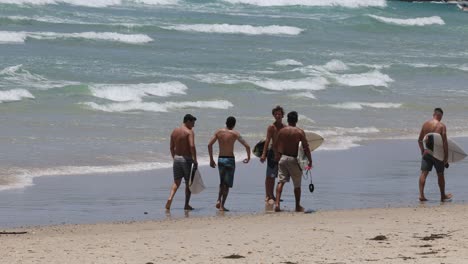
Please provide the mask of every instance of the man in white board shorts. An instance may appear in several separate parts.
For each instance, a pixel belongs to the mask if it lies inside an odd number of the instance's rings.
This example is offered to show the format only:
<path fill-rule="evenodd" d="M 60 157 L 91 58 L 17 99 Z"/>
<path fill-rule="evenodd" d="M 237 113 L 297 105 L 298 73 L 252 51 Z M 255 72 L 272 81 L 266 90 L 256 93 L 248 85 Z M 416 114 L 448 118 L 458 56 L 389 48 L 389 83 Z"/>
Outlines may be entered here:
<path fill-rule="evenodd" d="M 451 199 L 453 194 L 445 194 L 445 186 L 444 169 L 447 164 L 448 154 L 448 146 L 447 141 L 446 126 L 441 121 L 443 114 L 443 110 L 440 108 L 435 108 L 433 114 L 433 118 L 425 122 L 422 127 L 419 135 L 418 142 L 422 157 L 421 166 L 421 174 L 419 180 L 419 200 L 422 201 L 427 201 L 427 200 L 424 194 L 424 190 L 426 179 L 429 173 L 432 169 L 432 167 L 435 167 L 438 177 L 438 183 L 441 195 L 441 201 L 443 202 Z M 424 149 L 423 140 L 428 133 L 437 133 L 441 135 L 443 143 L 444 149 L 444 160 L 440 161 L 434 158 L 428 151 Z"/>

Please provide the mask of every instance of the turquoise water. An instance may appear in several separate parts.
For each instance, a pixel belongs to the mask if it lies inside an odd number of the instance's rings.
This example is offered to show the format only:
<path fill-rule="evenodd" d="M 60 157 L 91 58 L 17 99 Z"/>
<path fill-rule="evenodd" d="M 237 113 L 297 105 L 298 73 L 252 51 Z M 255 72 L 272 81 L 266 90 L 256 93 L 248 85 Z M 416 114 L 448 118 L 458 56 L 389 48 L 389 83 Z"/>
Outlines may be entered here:
<path fill-rule="evenodd" d="M 454 5 L 431 3 L 408 3 L 396 1 L 334 0 L 307 1 L 255 0 L 197 1 L 153 0 L 132 1 L 24 0 L 0 0 L 0 121 L 3 125 L 0 134 L 0 189 L 23 188 L 33 184 L 33 179 L 40 176 L 135 172 L 169 168 L 168 136 L 173 128 L 179 125 L 184 114 L 191 113 L 198 117 L 196 128 L 196 140 L 202 163 L 207 161 L 206 145 L 214 129 L 223 126 L 225 118 L 230 114 L 239 118 L 237 127 L 252 145 L 264 136 L 266 126 L 271 122 L 270 109 L 277 104 L 300 113 L 300 127 L 318 132 L 327 139 L 320 151 L 340 151 L 364 144 L 368 139 L 415 138 L 423 121 L 430 118 L 433 107 L 443 107 L 450 135 L 466 136 L 468 131 L 466 119 L 468 71 L 468 16 Z"/>

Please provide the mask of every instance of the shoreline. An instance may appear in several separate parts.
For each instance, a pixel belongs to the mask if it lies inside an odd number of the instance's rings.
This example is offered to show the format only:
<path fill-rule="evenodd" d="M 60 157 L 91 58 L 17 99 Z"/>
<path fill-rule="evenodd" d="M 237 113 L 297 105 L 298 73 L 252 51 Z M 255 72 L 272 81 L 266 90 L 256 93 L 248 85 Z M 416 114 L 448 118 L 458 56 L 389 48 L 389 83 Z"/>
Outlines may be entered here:
<path fill-rule="evenodd" d="M 403 208 L 359 209 L 327 211 L 320 211 L 309 214 L 287 212 L 275 214 L 209 217 L 134 222 L 95 224 L 65 225 L 19 229 L 11 229 L 10 231 L 27 231 L 27 234 L 9 235 L 0 235 L 2 242 L 0 248 L 5 254 L 1 257 L 8 263 L 182 263 L 232 263 L 233 259 L 238 263 L 363 263 L 371 262 L 386 263 L 435 263 L 466 263 L 468 257 L 464 253 L 468 247 L 462 242 L 468 239 L 468 222 L 459 220 L 468 217 L 468 205 L 445 204 L 433 207 L 424 206 Z"/>

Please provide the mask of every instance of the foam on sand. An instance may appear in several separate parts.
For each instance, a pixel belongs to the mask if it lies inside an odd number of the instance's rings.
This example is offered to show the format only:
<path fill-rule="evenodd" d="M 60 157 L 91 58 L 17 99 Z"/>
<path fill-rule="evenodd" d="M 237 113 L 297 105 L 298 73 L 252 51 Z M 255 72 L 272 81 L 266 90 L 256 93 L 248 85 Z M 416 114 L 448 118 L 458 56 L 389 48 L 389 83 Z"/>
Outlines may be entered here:
<path fill-rule="evenodd" d="M 124 34 L 112 32 L 92 32 L 70 33 L 41 32 L 20 32 L 0 31 L 0 43 L 22 43 L 26 42 L 27 38 L 31 38 L 41 40 L 70 39 L 82 39 L 93 40 L 108 41 L 125 43 L 130 44 L 142 44 L 154 41 L 148 36 L 144 34 Z"/>
<path fill-rule="evenodd" d="M 176 81 L 174 82 L 159 83 L 139 84 L 101 84 L 91 85 L 90 90 L 93 96 L 109 100 L 118 102 L 133 101 L 141 101 L 143 97 L 150 96 L 167 97 L 176 94 L 185 94 L 185 92 L 188 88 L 182 83 Z"/>
<path fill-rule="evenodd" d="M 369 7 L 386 7 L 386 0 L 223 0 L 232 4 L 245 4 L 261 6 L 338 6 L 350 8 Z"/>
<path fill-rule="evenodd" d="M 374 15 L 367 15 L 381 22 L 383 22 L 389 24 L 405 26 L 416 26 L 437 25 L 445 25 L 444 21 L 441 17 L 437 16 L 426 17 L 416 18 L 405 19 L 391 18 Z"/>
<path fill-rule="evenodd" d="M 82 103 L 92 109 L 107 112 L 121 112 L 136 111 L 159 112 L 168 112 L 173 109 L 197 108 L 222 109 L 228 109 L 234 106 L 231 102 L 224 100 L 214 100 L 212 101 L 174 102 L 157 103 L 153 102 L 143 102 L 135 101 L 127 102 L 115 103 L 100 105 L 96 103 L 92 102 Z"/>
<path fill-rule="evenodd" d="M 241 25 L 219 24 L 193 24 L 191 25 L 185 24 L 181 25 L 177 25 L 164 27 L 163 28 L 171 30 L 186 31 L 192 32 L 213 33 L 235 34 L 256 35 L 298 35 L 304 30 L 296 27 L 274 25 L 270 26 L 263 26 Z"/>
<path fill-rule="evenodd" d="M 22 99 L 26 98 L 30 99 L 34 99 L 35 98 L 28 90 L 22 89 L 12 89 L 14 90 L 0 91 L 0 103 L 5 102 L 21 101 Z"/>
<path fill-rule="evenodd" d="M 364 107 L 382 109 L 400 108 L 403 105 L 400 103 L 387 103 L 379 102 L 375 103 L 355 102 L 345 102 L 347 103 L 343 103 L 330 105 L 331 107 L 341 109 L 356 110 L 360 110 L 364 108 Z"/>

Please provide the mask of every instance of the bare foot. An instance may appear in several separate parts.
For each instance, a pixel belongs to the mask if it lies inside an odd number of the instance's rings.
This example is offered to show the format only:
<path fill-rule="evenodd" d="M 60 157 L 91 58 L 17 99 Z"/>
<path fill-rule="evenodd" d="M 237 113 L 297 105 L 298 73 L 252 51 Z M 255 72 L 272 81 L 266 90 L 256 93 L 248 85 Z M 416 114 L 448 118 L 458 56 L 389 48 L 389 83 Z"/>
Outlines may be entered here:
<path fill-rule="evenodd" d="M 218 209 L 220 209 L 221 205 L 221 204 L 218 200 L 215 207 Z"/>
<path fill-rule="evenodd" d="M 173 200 L 167 200 L 165 207 L 166 210 L 170 210 L 171 205 L 172 201 Z"/>
<path fill-rule="evenodd" d="M 271 199 L 267 201 L 267 204 L 273 205 L 275 201 L 275 199 Z"/>
<path fill-rule="evenodd" d="M 219 210 L 220 211 L 227 212 L 231 211 L 230 210 L 224 207 L 220 207 Z"/>
<path fill-rule="evenodd" d="M 301 206 L 297 207 L 296 207 L 295 211 L 298 212 L 303 212 L 306 210 Z"/>
<path fill-rule="evenodd" d="M 184 210 L 193 210 L 194 208 L 189 205 L 186 205 L 184 208 Z"/>
<path fill-rule="evenodd" d="M 422 202 L 427 201 L 429 200 L 424 197 L 419 197 L 419 200 Z"/>
<path fill-rule="evenodd" d="M 453 195 L 449 193 L 450 194 L 447 194 L 443 197 L 441 199 L 442 202 L 446 202 L 451 200 L 453 196 Z"/>
<path fill-rule="evenodd" d="M 281 210 L 279 206 L 275 206 L 275 207 L 274 211 L 277 212 L 281 212 Z"/>

